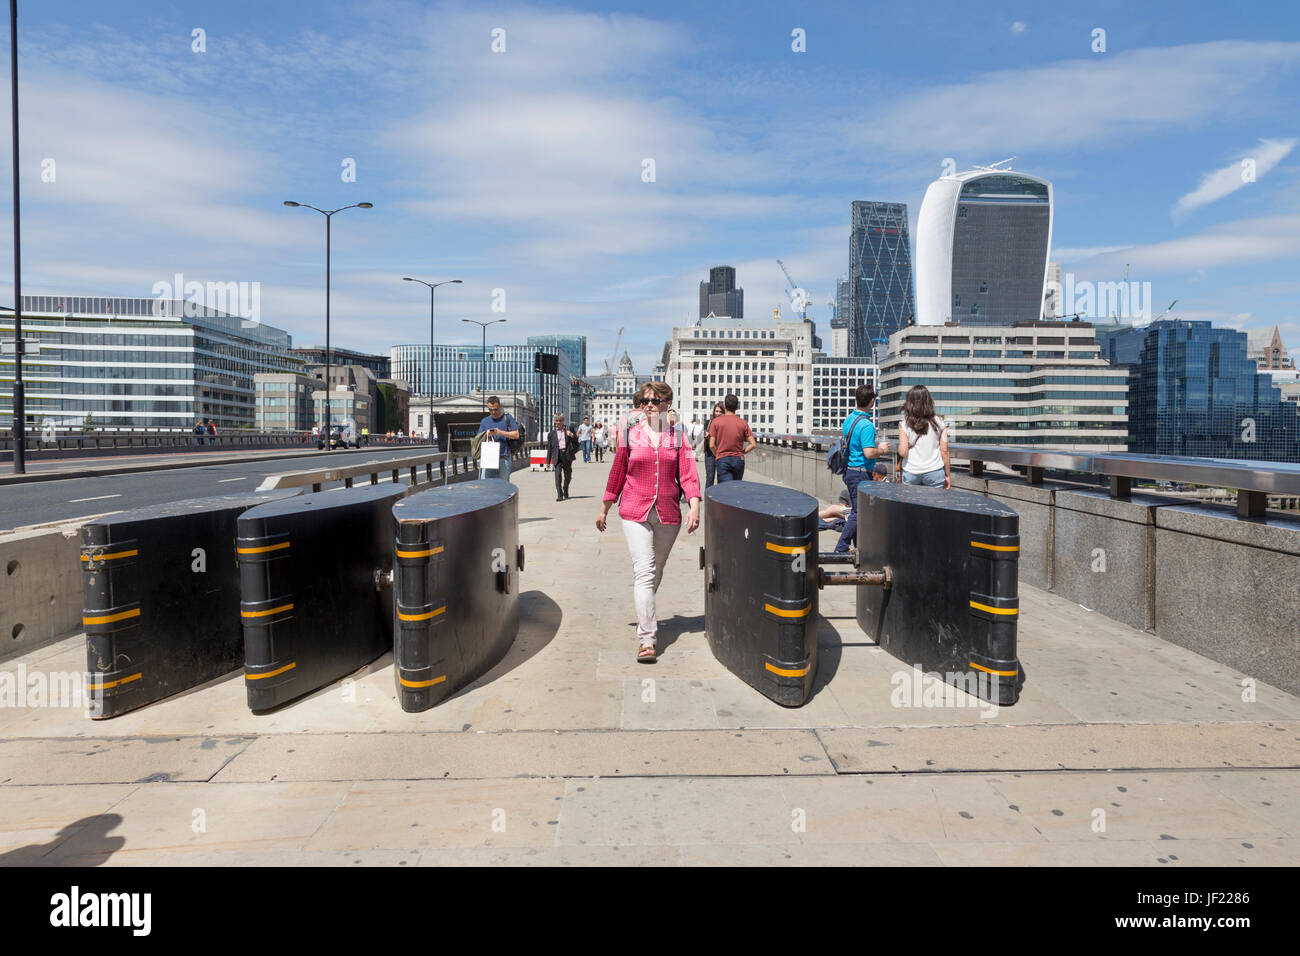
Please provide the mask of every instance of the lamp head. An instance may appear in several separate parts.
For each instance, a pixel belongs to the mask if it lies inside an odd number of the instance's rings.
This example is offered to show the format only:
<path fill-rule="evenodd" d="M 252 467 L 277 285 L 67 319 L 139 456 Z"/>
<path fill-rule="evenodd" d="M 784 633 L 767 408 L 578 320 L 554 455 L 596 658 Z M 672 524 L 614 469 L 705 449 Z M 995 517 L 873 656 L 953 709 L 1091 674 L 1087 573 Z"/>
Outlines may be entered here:
<path fill-rule="evenodd" d="M 365 209 L 373 208 L 373 204 L 369 202 L 362 202 L 357 204 L 357 208 L 367 208 Z"/>
<path fill-rule="evenodd" d="M 300 203 L 293 201 L 284 201 L 283 205 L 290 207 L 296 207 L 300 205 Z"/>

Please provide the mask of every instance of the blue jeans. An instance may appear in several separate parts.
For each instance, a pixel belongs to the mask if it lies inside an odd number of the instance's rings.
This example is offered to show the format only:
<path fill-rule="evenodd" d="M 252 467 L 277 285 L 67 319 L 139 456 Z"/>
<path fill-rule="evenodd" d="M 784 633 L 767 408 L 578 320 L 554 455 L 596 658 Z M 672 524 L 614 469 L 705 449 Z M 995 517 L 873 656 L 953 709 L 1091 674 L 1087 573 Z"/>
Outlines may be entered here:
<path fill-rule="evenodd" d="M 945 473 L 944 469 L 940 468 L 921 474 L 915 474 L 905 471 L 903 473 L 903 483 L 913 485 L 924 485 L 929 487 L 944 488 Z"/>
<path fill-rule="evenodd" d="M 739 456 L 727 456 L 716 459 L 716 483 L 734 480 L 743 480 L 745 465 L 744 458 Z"/>
<path fill-rule="evenodd" d="M 841 553 L 847 552 L 856 545 L 858 485 L 864 481 L 871 481 L 872 472 L 864 468 L 846 468 L 844 475 L 844 481 L 849 494 L 850 504 L 850 511 L 845 517 L 844 528 L 834 551 Z"/>
<path fill-rule="evenodd" d="M 479 479 L 494 478 L 499 478 L 503 480 L 509 481 L 510 477 L 511 464 L 508 451 L 502 451 L 500 459 L 500 467 L 496 469 L 488 469 L 480 468 Z"/>
<path fill-rule="evenodd" d="M 591 451 L 592 445 L 590 440 L 585 440 L 580 442 L 584 458 L 584 462 L 590 462 L 591 458 Z"/>
<path fill-rule="evenodd" d="M 705 488 L 711 487 L 716 482 L 716 457 L 712 454 L 706 451 L 705 458 L 706 483 Z"/>

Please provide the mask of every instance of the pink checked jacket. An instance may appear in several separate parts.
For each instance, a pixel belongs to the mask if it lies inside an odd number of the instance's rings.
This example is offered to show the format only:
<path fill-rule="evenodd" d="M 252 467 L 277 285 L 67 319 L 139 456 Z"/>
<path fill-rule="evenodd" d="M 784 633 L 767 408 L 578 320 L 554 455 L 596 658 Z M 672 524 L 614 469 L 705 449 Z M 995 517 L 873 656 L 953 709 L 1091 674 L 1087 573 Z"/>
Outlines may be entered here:
<path fill-rule="evenodd" d="M 619 500 L 619 514 L 622 519 L 645 522 L 652 506 L 657 506 L 659 520 L 665 525 L 682 523 L 677 478 L 687 500 L 702 497 L 693 449 L 683 427 L 675 426 L 661 435 L 661 445 L 652 444 L 648 427 L 642 421 L 633 424 L 627 432 L 627 441 L 623 442 L 622 430 L 617 434 L 618 446 L 603 499 L 606 503 Z"/>

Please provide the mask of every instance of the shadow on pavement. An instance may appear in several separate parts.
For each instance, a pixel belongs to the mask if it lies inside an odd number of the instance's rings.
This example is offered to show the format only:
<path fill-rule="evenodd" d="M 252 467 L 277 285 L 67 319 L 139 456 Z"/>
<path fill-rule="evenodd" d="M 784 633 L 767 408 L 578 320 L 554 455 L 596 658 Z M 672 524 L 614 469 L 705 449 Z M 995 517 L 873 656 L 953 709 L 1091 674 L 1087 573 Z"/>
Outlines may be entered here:
<path fill-rule="evenodd" d="M 56 861 L 44 860 L 46 855 L 65 842 L 75 839 L 77 843 L 76 866 L 100 865 L 110 856 L 122 848 L 126 841 L 124 837 L 109 837 L 108 833 L 122 823 L 123 819 L 118 813 L 108 813 L 84 818 L 65 825 L 48 843 L 26 845 L 0 854 L 0 867 L 11 866 L 39 866 L 58 865 Z M 89 864 L 83 861 L 87 858 L 95 858 L 96 862 Z"/>
<path fill-rule="evenodd" d="M 515 640 L 506 654 L 492 669 L 447 699 L 452 700 L 470 691 L 504 677 L 542 651 L 555 637 L 563 618 L 563 611 L 551 597 L 541 590 L 523 591 L 519 596 L 519 629 Z"/>

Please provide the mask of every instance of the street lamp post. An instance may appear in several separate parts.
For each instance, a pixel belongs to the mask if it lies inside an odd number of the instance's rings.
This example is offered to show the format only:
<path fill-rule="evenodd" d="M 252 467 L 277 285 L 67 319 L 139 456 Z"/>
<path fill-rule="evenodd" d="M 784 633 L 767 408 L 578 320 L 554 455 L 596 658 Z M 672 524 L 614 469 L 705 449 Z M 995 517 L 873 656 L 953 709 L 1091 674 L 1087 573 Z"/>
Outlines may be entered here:
<path fill-rule="evenodd" d="M 486 409 L 485 394 L 486 362 L 486 327 L 492 324 L 503 323 L 507 321 L 506 319 L 500 319 L 483 322 L 478 320 L 466 319 L 462 319 L 462 322 L 480 325 L 483 333 L 481 360 L 481 396 L 483 408 Z"/>
<path fill-rule="evenodd" d="M 363 202 L 331 210 L 323 210 L 312 205 L 293 201 L 284 201 L 284 205 L 290 207 L 303 207 L 312 209 L 324 215 L 326 219 L 327 256 L 326 261 L 326 329 L 324 423 L 323 437 L 325 450 L 331 450 L 329 423 L 330 423 L 330 377 L 331 361 L 330 338 L 330 280 L 331 264 L 330 255 L 331 233 L 330 229 L 332 217 L 335 213 L 352 208 L 373 208 L 373 203 Z"/>
<path fill-rule="evenodd" d="M 443 284 L 461 284 L 463 280 L 457 279 L 432 283 L 411 277 L 403 277 L 403 281 L 413 281 L 427 286 L 430 291 L 430 351 L 428 389 L 426 393 L 429 397 L 429 433 L 431 436 L 433 429 L 433 373 L 434 351 L 434 289 Z"/>
<path fill-rule="evenodd" d="M 25 473 L 25 408 L 22 361 L 23 351 L 20 248 L 19 163 L 19 134 L 17 52 L 17 0 L 10 0 L 11 56 L 13 209 L 14 255 L 14 381 L 12 391 L 13 432 L 14 442 L 13 471 L 16 475 Z"/>

